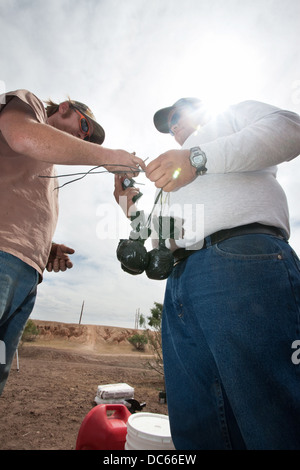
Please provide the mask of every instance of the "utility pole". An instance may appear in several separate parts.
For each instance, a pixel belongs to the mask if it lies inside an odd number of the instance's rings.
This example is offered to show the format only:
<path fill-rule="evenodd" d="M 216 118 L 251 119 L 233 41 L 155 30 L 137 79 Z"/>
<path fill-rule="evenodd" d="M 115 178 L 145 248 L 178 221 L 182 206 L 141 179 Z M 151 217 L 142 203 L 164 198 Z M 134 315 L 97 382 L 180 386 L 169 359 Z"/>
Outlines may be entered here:
<path fill-rule="evenodd" d="M 140 310 L 139 308 L 136 310 L 135 321 L 135 329 L 138 329 L 139 327 Z"/>
<path fill-rule="evenodd" d="M 79 324 L 81 324 L 81 322 L 83 311 L 84 305 L 84 301 L 83 301 L 80 315 Z"/>

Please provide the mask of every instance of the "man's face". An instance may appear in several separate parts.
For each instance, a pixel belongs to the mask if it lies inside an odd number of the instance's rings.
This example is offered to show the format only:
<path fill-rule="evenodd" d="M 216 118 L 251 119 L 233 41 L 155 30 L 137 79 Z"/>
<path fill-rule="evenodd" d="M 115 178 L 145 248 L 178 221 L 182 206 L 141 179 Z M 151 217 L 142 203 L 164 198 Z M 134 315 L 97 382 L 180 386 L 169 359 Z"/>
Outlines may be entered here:
<path fill-rule="evenodd" d="M 58 129 L 68 133 L 83 140 L 87 136 L 85 132 L 83 132 L 80 121 L 81 119 L 80 113 L 77 113 L 76 110 L 70 107 L 69 106 L 68 102 L 60 104 L 59 109 L 57 114 L 56 112 L 56 118 L 52 125 Z M 90 133 L 92 133 L 92 128 L 90 128 Z M 91 123 L 89 120 L 89 124 L 91 127 Z"/>
<path fill-rule="evenodd" d="M 182 108 L 177 108 L 170 113 L 168 120 L 168 124 L 171 135 L 173 135 L 176 140 L 181 146 L 185 141 L 192 133 L 196 131 L 199 126 L 199 117 L 196 121 L 195 115 L 190 107 L 180 107 Z"/>

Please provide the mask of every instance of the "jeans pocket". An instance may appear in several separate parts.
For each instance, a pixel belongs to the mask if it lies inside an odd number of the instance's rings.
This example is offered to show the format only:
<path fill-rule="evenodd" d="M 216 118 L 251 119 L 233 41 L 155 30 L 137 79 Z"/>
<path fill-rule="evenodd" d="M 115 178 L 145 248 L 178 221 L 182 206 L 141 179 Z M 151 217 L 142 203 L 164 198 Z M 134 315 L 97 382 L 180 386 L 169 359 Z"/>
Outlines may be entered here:
<path fill-rule="evenodd" d="M 274 260 L 283 258 L 283 251 L 281 243 L 287 243 L 272 236 L 261 234 L 251 234 L 253 235 L 248 235 L 233 237 L 217 244 L 213 246 L 217 254 L 235 259 L 250 260 Z"/>

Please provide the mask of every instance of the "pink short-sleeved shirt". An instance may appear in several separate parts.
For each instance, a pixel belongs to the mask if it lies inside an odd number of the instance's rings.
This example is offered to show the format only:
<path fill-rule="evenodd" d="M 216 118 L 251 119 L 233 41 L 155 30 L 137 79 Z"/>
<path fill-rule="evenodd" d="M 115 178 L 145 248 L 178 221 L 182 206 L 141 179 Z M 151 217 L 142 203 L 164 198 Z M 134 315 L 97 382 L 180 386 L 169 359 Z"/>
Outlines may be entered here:
<path fill-rule="evenodd" d="M 58 191 L 54 189 L 57 185 L 56 178 L 40 178 L 40 176 L 55 176 L 55 168 L 52 164 L 34 159 L 15 152 L 9 147 L 0 130 L 0 249 L 17 257 L 38 271 L 41 278 L 49 256 L 52 238 L 56 227 L 58 215 Z M 11 99 L 19 99 L 30 106 L 34 112 L 38 122 L 47 124 L 47 115 L 42 102 L 33 94 L 26 90 L 18 90 L 1 96 L 0 103 L 0 113 Z"/>

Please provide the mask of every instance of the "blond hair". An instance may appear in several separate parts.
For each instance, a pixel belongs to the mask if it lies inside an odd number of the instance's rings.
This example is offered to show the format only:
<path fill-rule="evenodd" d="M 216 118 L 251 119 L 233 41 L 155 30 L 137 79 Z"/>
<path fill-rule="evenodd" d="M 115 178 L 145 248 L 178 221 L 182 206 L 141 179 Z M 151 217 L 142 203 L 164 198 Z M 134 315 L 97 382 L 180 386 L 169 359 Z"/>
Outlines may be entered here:
<path fill-rule="evenodd" d="M 47 117 L 49 117 L 56 113 L 58 110 L 59 106 L 60 105 L 54 102 L 50 99 L 46 100 L 44 100 L 44 102 L 46 105 L 46 111 Z M 67 99 L 71 104 L 72 102 L 72 101 L 68 95 Z"/>

